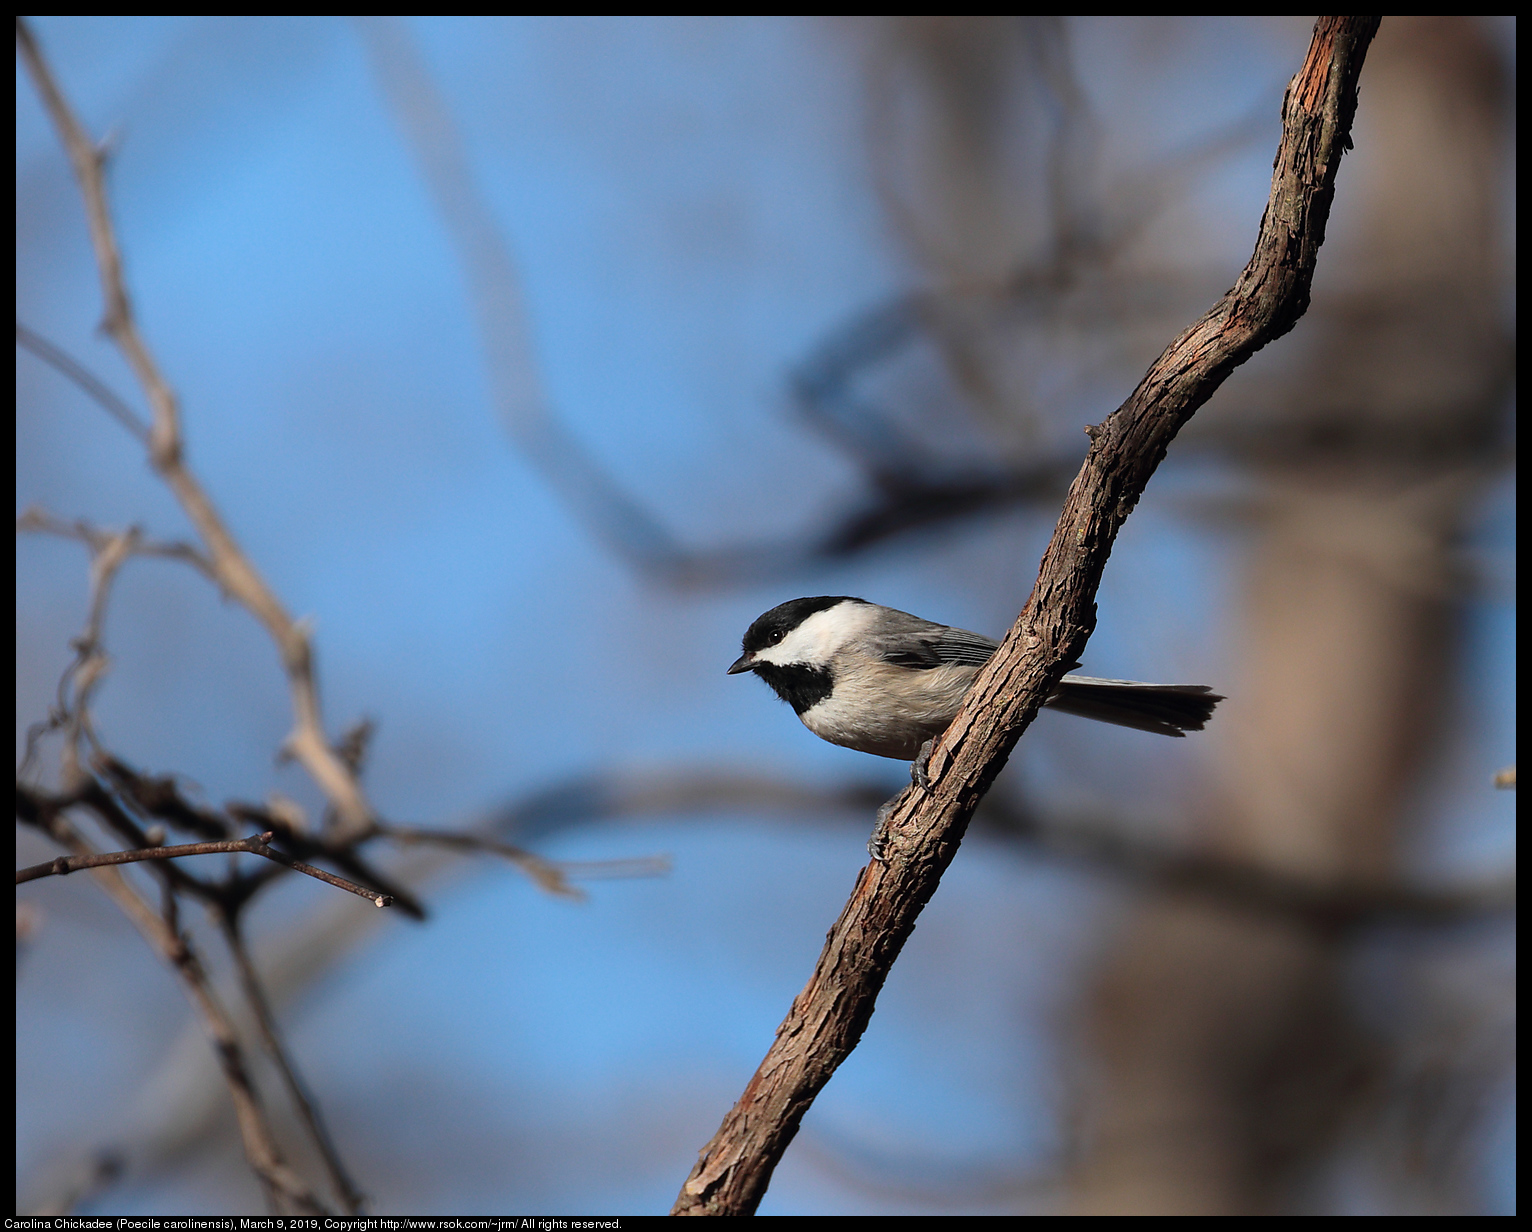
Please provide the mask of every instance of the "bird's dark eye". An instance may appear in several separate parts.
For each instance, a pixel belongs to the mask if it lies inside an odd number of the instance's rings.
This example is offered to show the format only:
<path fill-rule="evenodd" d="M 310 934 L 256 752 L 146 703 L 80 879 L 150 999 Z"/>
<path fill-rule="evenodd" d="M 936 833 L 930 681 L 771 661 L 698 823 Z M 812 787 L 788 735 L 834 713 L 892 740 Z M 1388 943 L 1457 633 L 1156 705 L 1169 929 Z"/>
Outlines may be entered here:
<path fill-rule="evenodd" d="M 767 643 L 773 645 L 779 643 L 785 636 L 786 630 L 777 630 L 772 633 Z"/>

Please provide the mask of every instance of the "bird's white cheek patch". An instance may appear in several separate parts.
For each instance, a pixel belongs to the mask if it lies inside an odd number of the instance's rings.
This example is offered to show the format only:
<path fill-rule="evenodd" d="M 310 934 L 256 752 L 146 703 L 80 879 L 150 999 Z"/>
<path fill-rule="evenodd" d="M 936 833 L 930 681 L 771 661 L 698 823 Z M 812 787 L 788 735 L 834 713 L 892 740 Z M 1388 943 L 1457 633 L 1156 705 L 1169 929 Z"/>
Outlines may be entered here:
<path fill-rule="evenodd" d="M 844 602 L 834 607 L 811 615 L 785 637 L 781 643 L 758 654 L 759 661 L 783 665 L 800 664 L 825 665 L 845 643 L 863 630 L 875 614 L 875 609 L 865 605 Z"/>

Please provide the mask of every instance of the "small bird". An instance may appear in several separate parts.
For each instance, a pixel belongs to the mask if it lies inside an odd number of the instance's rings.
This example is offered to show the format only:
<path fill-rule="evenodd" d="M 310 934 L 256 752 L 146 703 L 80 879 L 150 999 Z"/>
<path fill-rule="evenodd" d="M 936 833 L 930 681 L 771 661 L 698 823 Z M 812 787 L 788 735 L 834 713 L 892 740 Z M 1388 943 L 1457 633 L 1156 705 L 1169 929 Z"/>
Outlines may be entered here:
<path fill-rule="evenodd" d="M 914 778 L 924 785 L 924 747 L 950 724 L 980 667 L 992 656 L 999 643 L 978 633 L 939 624 L 851 596 L 803 597 L 778 605 L 755 620 L 742 638 L 742 655 L 727 669 L 728 675 L 753 671 L 790 704 L 808 729 L 828 742 L 884 757 L 915 761 Z M 1171 685 L 1100 679 L 1067 674 L 1045 704 L 1053 709 L 1143 731 L 1178 737 L 1203 727 L 1222 698 L 1203 685 Z"/>

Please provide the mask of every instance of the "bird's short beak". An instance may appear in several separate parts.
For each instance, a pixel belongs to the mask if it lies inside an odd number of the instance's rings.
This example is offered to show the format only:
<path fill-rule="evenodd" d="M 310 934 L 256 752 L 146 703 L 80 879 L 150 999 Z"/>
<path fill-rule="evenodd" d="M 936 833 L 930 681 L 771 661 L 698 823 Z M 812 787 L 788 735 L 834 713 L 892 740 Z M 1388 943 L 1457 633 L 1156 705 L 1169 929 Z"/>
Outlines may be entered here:
<path fill-rule="evenodd" d="M 752 670 L 754 665 L 753 660 L 754 652 L 748 652 L 741 655 L 727 670 L 726 674 L 736 674 Z"/>

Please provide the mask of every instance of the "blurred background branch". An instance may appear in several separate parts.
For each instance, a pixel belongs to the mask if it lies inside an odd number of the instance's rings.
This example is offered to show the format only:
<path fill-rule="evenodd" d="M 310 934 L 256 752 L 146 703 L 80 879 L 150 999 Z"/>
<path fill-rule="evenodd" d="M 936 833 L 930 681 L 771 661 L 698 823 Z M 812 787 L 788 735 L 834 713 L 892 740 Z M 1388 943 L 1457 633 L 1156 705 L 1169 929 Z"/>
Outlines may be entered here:
<path fill-rule="evenodd" d="M 246 607 L 265 627 L 275 643 L 290 682 L 295 724 L 286 744 L 330 798 L 339 815 L 339 831 L 355 836 L 371 819 L 371 811 L 353 776 L 339 763 L 325 738 L 307 628 L 292 618 L 233 537 L 209 495 L 184 461 L 181 416 L 177 399 L 140 333 L 122 273 L 122 262 L 107 198 L 104 171 L 108 151 L 88 137 L 54 78 L 25 22 L 17 17 L 17 48 L 74 170 L 85 203 L 90 235 L 99 270 L 104 308 L 102 329 L 112 338 L 131 367 L 152 410 L 153 420 L 146 445 L 150 461 L 195 527 L 222 593 Z M 90 390 L 99 397 L 105 386 L 95 381 Z M 104 405 L 121 405 L 121 399 L 110 399 Z"/>

